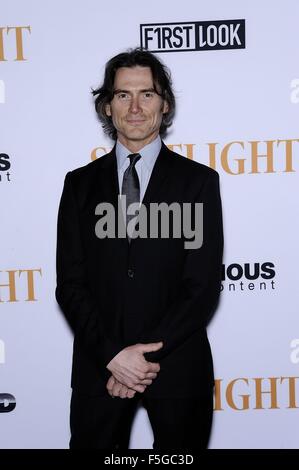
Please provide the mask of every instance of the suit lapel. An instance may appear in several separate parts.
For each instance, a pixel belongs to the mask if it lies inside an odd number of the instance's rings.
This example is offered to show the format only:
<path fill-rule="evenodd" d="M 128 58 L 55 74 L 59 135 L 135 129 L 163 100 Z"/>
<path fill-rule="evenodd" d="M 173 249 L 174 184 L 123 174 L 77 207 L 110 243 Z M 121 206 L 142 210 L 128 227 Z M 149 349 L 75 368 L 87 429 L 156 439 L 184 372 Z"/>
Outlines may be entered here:
<path fill-rule="evenodd" d="M 119 193 L 119 188 L 117 168 L 117 164 L 115 150 L 115 145 L 112 150 L 107 154 L 97 160 L 98 164 L 98 170 L 96 179 L 99 190 L 103 201 L 111 203 L 115 206 L 117 205 L 117 197 Z"/>
<path fill-rule="evenodd" d="M 170 175 L 173 161 L 172 158 L 171 153 L 164 143 L 162 141 L 162 146 L 159 154 L 156 160 L 145 194 L 142 202 L 147 206 L 152 202 L 158 202 L 159 197 L 162 191 L 165 190 L 165 184 L 167 179 Z"/>
<path fill-rule="evenodd" d="M 129 245 L 128 241 L 126 237 L 118 237 L 118 218 L 117 214 L 119 189 L 117 166 L 117 162 L 115 150 L 115 145 L 110 152 L 97 160 L 97 170 L 95 173 L 95 182 L 94 180 L 96 198 L 98 202 L 110 203 L 114 207 L 116 219 L 115 220 L 115 250 L 117 246 L 122 250 Z"/>

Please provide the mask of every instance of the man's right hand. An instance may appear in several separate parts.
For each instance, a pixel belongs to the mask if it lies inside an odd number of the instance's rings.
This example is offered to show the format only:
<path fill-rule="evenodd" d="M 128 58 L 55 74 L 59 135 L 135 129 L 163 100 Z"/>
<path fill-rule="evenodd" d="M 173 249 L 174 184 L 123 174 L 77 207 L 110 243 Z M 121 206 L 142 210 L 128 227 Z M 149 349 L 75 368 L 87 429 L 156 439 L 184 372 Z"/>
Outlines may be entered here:
<path fill-rule="evenodd" d="M 143 355 L 145 353 L 157 351 L 162 348 L 163 344 L 162 342 L 157 342 L 159 343 L 139 344 L 126 347 L 121 351 L 111 360 L 107 366 L 107 368 L 112 374 L 118 382 L 125 385 L 129 388 L 142 393 L 147 385 L 151 384 L 152 380 L 156 378 L 160 368 L 160 364 L 146 361 Z"/>

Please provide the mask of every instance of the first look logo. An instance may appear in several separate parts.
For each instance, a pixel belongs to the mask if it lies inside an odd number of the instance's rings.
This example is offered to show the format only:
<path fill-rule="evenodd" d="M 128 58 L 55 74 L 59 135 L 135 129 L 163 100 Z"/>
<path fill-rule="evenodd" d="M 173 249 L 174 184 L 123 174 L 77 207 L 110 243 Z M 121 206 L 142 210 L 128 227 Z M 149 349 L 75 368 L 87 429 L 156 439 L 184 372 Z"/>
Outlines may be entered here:
<path fill-rule="evenodd" d="M 239 49 L 245 48 L 245 19 L 239 19 L 237 20 L 203 21 L 172 23 L 144 24 L 140 24 L 140 35 L 141 47 L 149 50 L 153 52 L 199 51 L 204 50 Z"/>
<path fill-rule="evenodd" d="M 165 202 L 149 204 L 149 211 L 144 204 L 135 203 L 129 204 L 126 210 L 126 196 L 118 195 L 117 212 L 116 215 L 114 206 L 110 203 L 106 202 L 99 203 L 95 209 L 95 214 L 102 216 L 95 225 L 95 233 L 98 238 L 126 238 L 127 234 L 132 238 L 182 238 L 182 234 L 187 240 L 195 239 L 192 241 L 185 241 L 183 246 L 187 249 L 197 249 L 201 247 L 203 243 L 203 203 L 181 203 L 174 202 L 169 205 Z M 127 233 L 124 221 L 126 214 L 132 217 L 127 226 Z"/>

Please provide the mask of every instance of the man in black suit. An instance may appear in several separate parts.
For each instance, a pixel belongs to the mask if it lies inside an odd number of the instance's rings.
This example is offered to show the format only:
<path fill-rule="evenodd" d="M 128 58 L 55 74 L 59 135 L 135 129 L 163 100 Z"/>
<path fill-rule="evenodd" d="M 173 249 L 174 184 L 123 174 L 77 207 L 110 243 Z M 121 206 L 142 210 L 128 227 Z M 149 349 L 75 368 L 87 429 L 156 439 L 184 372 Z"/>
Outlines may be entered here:
<path fill-rule="evenodd" d="M 208 167 L 183 157 L 169 150 L 161 139 L 173 120 L 175 105 L 170 76 L 166 68 L 153 54 L 139 48 L 115 56 L 107 63 L 103 85 L 94 92 L 96 109 L 104 130 L 116 141 L 112 151 L 95 161 L 66 175 L 58 216 L 56 297 L 74 333 L 71 414 L 71 448 L 128 449 L 132 419 L 140 399 L 147 410 L 154 436 L 153 449 L 199 449 L 207 446 L 212 420 L 214 379 L 212 358 L 205 328 L 217 305 L 220 287 L 223 242 L 221 204 L 218 173 Z M 196 221 L 195 206 L 203 202 L 203 224 L 194 231 L 202 230 L 203 242 L 201 247 L 187 246 L 185 232 L 179 236 L 162 237 L 160 220 L 158 236 L 138 236 L 138 214 L 133 222 L 128 203 L 141 203 L 149 215 L 152 205 L 164 203 L 169 208 L 174 203 L 181 208 L 189 203 L 192 223 Z M 121 200 L 125 201 L 123 217 L 115 217 L 116 231 L 109 237 L 99 233 L 99 204 L 106 203 L 116 209 Z M 118 227 L 125 226 L 125 236 L 119 236 Z"/>

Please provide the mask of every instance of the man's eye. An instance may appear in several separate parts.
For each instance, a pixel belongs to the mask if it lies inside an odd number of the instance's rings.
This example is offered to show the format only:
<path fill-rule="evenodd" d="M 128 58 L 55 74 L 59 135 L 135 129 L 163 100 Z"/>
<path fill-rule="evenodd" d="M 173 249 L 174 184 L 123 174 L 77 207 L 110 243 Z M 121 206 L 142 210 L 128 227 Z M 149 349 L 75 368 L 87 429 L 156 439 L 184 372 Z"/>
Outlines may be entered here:
<path fill-rule="evenodd" d="M 128 97 L 129 97 L 127 93 L 119 93 L 117 96 L 118 98 L 123 100 L 124 99 L 128 99 Z"/>
<path fill-rule="evenodd" d="M 144 95 L 146 98 L 150 98 L 153 97 L 153 93 L 151 92 L 148 92 L 144 93 Z"/>

